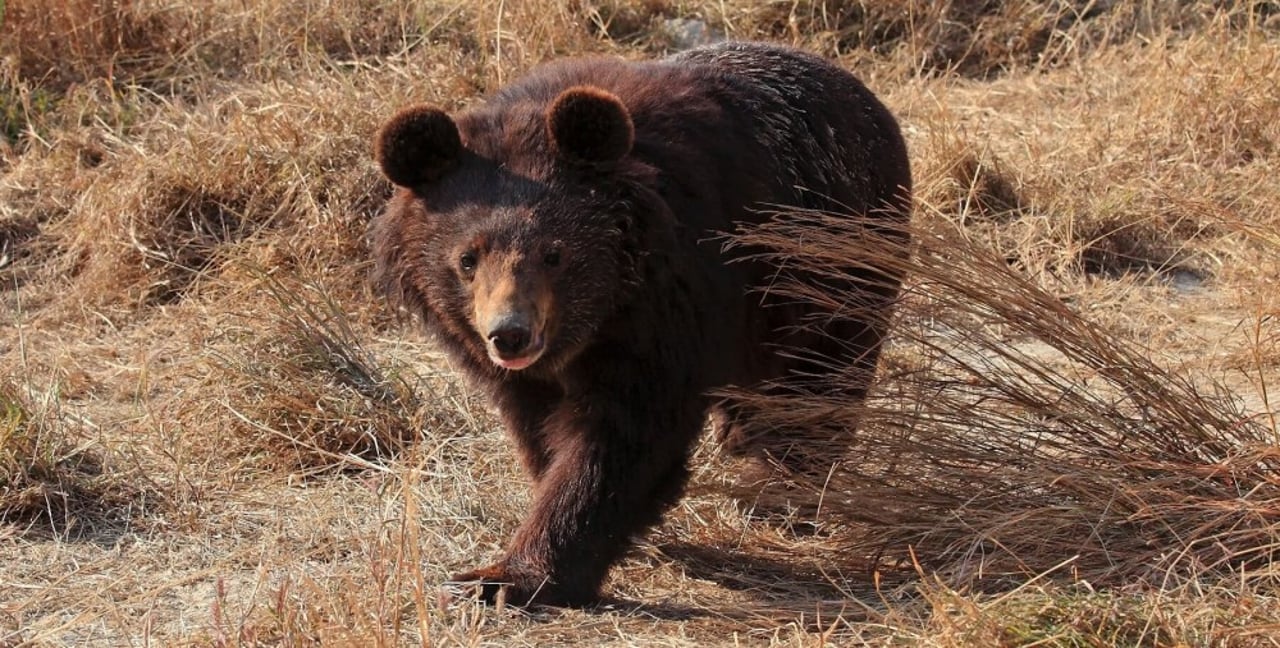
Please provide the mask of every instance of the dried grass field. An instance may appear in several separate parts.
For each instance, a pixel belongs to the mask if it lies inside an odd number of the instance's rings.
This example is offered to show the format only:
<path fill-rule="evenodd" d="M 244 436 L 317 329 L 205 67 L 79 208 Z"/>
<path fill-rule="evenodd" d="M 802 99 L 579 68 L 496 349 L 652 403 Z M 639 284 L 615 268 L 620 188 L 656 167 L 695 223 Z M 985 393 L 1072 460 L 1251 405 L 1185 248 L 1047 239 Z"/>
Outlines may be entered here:
<path fill-rule="evenodd" d="M 1280 4 L 1270 1 L 892 0 L 0 0 L 0 646 L 125 645 L 565 645 L 1267 646 L 1280 641 L 1280 429 L 1276 422 L 1280 356 Z M 900 116 L 917 181 L 916 248 L 876 390 L 863 412 L 817 398 L 762 402 L 763 415 L 835 437 L 857 413 L 863 423 L 826 480 L 751 490 L 735 479 L 740 467 L 710 442 L 699 448 L 690 495 L 614 572 L 598 609 L 522 611 L 436 603 L 438 582 L 497 555 L 528 504 L 526 482 L 494 416 L 417 330 L 369 287 L 366 227 L 391 192 L 371 158 L 371 138 L 384 118 L 412 101 L 464 107 L 544 59 L 586 53 L 645 58 L 723 36 L 794 43 L 836 59 L 863 79 Z M 817 271 L 863 254 L 822 214 L 787 214 L 740 237 Z M 783 284 L 800 299 L 842 299 Z"/>

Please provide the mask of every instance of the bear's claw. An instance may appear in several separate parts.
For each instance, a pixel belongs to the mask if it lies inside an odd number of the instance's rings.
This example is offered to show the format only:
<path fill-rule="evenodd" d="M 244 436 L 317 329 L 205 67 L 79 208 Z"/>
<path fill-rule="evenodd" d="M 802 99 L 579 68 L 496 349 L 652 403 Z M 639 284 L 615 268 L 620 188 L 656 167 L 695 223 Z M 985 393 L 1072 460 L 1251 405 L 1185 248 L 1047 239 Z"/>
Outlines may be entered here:
<path fill-rule="evenodd" d="M 441 602 L 446 604 L 453 601 L 470 600 L 478 600 L 484 604 L 502 607 L 507 604 L 521 606 L 533 603 L 541 588 L 530 588 L 522 585 L 521 580 L 511 573 L 500 563 L 491 566 L 454 575 L 442 584 Z"/>

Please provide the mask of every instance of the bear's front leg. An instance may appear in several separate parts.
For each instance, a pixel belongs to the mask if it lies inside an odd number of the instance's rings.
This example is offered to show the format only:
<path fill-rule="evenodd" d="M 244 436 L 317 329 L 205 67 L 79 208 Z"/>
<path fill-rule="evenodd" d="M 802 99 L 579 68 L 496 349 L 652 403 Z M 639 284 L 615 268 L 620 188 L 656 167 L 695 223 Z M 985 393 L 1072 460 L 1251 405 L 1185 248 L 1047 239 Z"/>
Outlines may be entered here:
<path fill-rule="evenodd" d="M 516 533 L 503 560 L 489 567 L 456 575 L 452 580 L 461 584 L 469 580 L 472 591 L 489 603 L 501 596 L 510 604 L 586 605 L 595 601 L 610 567 L 625 553 L 636 535 L 657 523 L 680 496 L 688 475 L 686 459 L 700 428 L 695 411 L 686 406 L 648 408 L 644 414 L 594 399 L 589 405 L 563 405 L 547 421 L 544 433 L 552 459 L 537 487 L 534 505 Z"/>
<path fill-rule="evenodd" d="M 545 382 L 521 379 L 516 377 L 494 387 L 496 404 L 504 422 L 508 434 L 516 444 L 522 464 L 535 487 L 540 482 L 551 463 L 550 450 L 547 446 L 543 431 L 545 422 L 565 397 L 559 386 Z"/>

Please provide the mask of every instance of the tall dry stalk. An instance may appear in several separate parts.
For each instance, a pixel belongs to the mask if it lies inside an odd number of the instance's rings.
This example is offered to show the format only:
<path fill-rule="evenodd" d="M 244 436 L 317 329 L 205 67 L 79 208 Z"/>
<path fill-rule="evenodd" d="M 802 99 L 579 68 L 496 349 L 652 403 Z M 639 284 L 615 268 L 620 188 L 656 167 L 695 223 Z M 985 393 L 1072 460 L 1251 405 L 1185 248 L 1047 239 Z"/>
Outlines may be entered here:
<path fill-rule="evenodd" d="M 916 228 L 914 256 L 907 260 L 877 248 L 855 220 L 816 213 L 787 213 L 736 237 L 737 244 L 768 250 L 765 254 L 786 267 L 822 275 L 860 263 L 897 268 L 909 277 L 878 391 L 864 407 L 849 407 L 839 392 L 767 397 L 741 393 L 772 427 L 816 438 L 841 438 L 857 427 L 853 448 L 830 448 L 831 456 L 843 457 L 820 482 L 805 484 L 821 502 L 821 513 L 847 521 L 849 555 L 881 557 L 881 567 L 913 569 L 914 562 L 964 584 L 1006 577 L 1023 578 L 1059 568 L 1094 583 L 1148 581 L 1269 564 L 1280 539 L 1280 455 L 1264 417 L 1244 411 L 1238 399 L 1207 379 L 1182 375 L 1153 361 L 1153 351 L 1103 328 L 1035 284 L 951 222 L 934 217 Z M 859 294 L 829 294 L 785 277 L 766 289 L 796 299 L 836 305 L 858 304 Z M 841 307 L 829 311 L 836 318 L 858 315 Z"/>

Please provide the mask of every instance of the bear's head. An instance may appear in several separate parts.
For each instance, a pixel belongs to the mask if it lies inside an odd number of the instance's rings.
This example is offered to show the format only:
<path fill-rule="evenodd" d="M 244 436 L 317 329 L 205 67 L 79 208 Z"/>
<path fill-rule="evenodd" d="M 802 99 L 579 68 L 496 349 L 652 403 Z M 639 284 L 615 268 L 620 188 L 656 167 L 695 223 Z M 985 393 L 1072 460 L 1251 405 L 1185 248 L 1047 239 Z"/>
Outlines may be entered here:
<path fill-rule="evenodd" d="M 431 329 L 457 343 L 476 363 L 508 370 L 555 371 L 591 342 L 602 323 L 617 315 L 639 279 L 641 215 L 658 208 L 637 179 L 646 167 L 628 159 L 635 133 L 628 110 L 616 96 L 596 88 L 581 86 L 562 91 L 550 104 L 519 104 L 467 111 L 455 118 L 435 108 L 420 106 L 402 110 L 383 127 L 376 142 L 376 158 L 387 178 L 400 187 L 373 231 L 380 283 L 426 320 Z"/>

